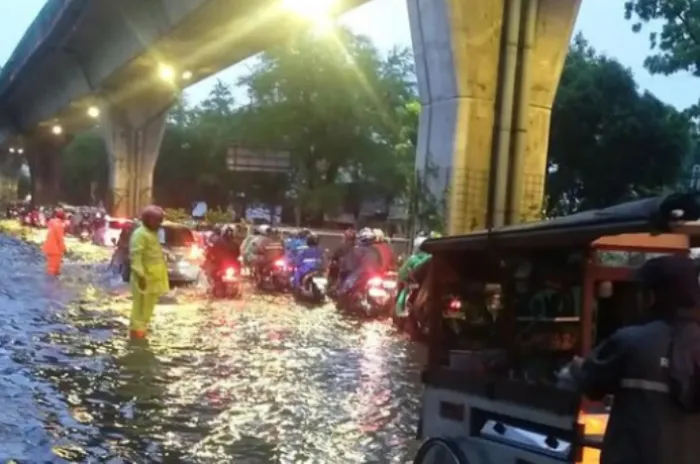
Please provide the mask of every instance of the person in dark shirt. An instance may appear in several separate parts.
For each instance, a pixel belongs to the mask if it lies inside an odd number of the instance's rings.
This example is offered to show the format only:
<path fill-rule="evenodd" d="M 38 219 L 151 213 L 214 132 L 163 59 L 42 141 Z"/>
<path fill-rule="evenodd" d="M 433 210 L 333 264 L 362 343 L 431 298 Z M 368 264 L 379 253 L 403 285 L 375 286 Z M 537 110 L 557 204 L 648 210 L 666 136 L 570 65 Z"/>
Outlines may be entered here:
<path fill-rule="evenodd" d="M 638 271 L 638 280 L 645 290 L 649 318 L 647 323 L 621 328 L 601 344 L 584 359 L 576 358 L 570 368 L 573 384 L 590 399 L 598 401 L 609 395 L 615 395 L 604 438 L 600 464 L 684 464 L 697 463 L 700 455 L 700 441 L 697 436 L 700 425 L 699 405 L 689 405 L 693 399 L 700 399 L 695 385 L 700 379 L 700 288 L 698 284 L 697 272 L 689 258 L 675 255 L 659 257 L 648 261 Z"/>

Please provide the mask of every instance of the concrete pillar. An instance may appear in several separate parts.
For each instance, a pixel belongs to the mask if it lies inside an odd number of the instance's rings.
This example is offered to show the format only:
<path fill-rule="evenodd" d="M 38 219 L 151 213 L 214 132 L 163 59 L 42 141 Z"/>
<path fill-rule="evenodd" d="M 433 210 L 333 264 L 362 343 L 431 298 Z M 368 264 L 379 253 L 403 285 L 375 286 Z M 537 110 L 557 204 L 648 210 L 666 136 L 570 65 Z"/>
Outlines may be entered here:
<path fill-rule="evenodd" d="M 142 208 L 153 201 L 153 174 L 164 132 L 167 113 L 175 98 L 171 89 L 164 89 L 151 88 L 139 95 L 128 98 L 121 97 L 118 101 L 103 100 L 101 104 L 101 126 L 108 153 L 110 173 L 107 206 L 112 215 L 126 217 L 138 216 Z"/>
<path fill-rule="evenodd" d="M 507 0 L 407 0 L 422 108 L 419 131 L 416 166 L 419 178 L 437 203 L 443 205 L 448 235 L 459 234 L 486 227 L 492 173 L 499 167 L 493 164 L 495 123 L 504 19 Z M 541 205 L 549 128 L 549 116 L 573 24 L 581 0 L 541 0 L 538 5 L 534 48 L 530 58 L 532 74 L 529 102 L 529 121 L 526 129 L 527 155 L 522 163 L 527 178 L 519 189 L 521 198 Z M 516 131 L 518 127 L 507 127 L 508 131 Z"/>
<path fill-rule="evenodd" d="M 60 158 L 62 149 L 72 140 L 72 135 L 56 135 L 47 130 L 41 128 L 34 132 L 23 136 L 24 152 L 30 172 L 32 203 L 36 205 L 43 205 L 54 204 L 60 200 L 61 193 L 60 188 Z"/>

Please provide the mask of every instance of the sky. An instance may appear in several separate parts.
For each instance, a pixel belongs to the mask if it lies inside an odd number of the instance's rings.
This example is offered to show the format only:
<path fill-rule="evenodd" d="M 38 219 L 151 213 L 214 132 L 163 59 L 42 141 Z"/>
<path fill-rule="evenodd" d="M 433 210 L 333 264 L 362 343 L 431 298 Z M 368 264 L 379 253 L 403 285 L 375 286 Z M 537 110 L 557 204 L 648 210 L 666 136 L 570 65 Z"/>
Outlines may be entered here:
<path fill-rule="evenodd" d="M 623 17 L 623 0 L 583 0 L 576 26 L 576 32 L 581 32 L 595 49 L 617 59 L 632 70 L 641 89 L 648 90 L 662 100 L 679 108 L 685 108 L 700 101 L 700 80 L 688 75 L 652 76 L 643 68 L 643 62 L 648 52 L 648 37 L 646 33 L 636 34 L 631 31 L 631 25 Z M 344 16 L 342 22 L 356 32 L 370 37 L 380 50 L 388 50 L 395 46 L 411 46 L 410 33 L 406 8 L 406 0 L 373 0 Z M 15 46 L 46 0 L 0 0 L 0 64 L 6 62 Z M 186 93 L 190 102 L 194 103 L 205 97 L 218 78 L 231 84 L 248 71 L 251 62 L 242 62 L 188 88 Z"/>

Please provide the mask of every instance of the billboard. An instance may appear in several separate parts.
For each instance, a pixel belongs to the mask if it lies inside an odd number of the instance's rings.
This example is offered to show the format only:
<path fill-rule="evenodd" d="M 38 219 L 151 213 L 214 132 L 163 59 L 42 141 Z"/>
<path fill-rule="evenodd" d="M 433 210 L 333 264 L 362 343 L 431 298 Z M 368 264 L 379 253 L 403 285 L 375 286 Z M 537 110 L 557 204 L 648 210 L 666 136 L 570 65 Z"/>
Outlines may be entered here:
<path fill-rule="evenodd" d="M 267 149 L 256 149 L 241 145 L 233 145 L 227 149 L 226 163 L 229 171 L 242 172 L 255 172 L 288 173 L 291 168 L 290 152 L 286 151 Z"/>

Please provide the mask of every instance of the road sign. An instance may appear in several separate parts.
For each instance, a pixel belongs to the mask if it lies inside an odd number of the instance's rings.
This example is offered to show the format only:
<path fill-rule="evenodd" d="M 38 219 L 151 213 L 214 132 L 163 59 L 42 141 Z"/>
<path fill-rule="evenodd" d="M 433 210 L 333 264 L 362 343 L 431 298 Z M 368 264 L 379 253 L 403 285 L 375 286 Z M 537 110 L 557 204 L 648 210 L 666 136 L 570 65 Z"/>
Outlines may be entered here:
<path fill-rule="evenodd" d="M 239 172 L 259 172 L 286 173 L 290 171 L 291 167 L 290 155 L 288 151 L 284 151 L 268 149 L 256 149 L 249 147 L 239 145 L 235 145 L 228 148 L 227 153 L 226 162 L 228 170 Z"/>

